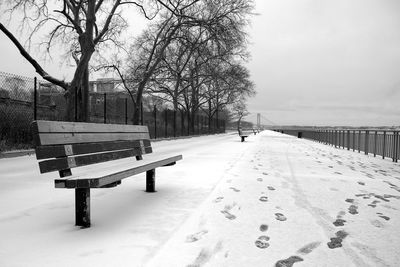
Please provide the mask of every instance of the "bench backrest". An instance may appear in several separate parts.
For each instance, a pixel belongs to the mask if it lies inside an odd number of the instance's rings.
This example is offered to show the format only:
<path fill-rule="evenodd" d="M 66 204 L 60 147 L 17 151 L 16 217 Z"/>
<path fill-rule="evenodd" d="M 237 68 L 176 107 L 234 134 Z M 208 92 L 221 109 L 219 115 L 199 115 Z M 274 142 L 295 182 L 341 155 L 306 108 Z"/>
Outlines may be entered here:
<path fill-rule="evenodd" d="M 33 135 L 36 146 L 36 156 L 38 160 L 44 160 L 39 162 L 40 172 L 43 173 L 54 171 L 59 171 L 61 177 L 70 176 L 72 168 L 134 156 L 139 160 L 143 154 L 152 153 L 150 138 L 147 126 L 86 123 L 76 122 L 46 121 L 34 121 L 32 124 Z"/>

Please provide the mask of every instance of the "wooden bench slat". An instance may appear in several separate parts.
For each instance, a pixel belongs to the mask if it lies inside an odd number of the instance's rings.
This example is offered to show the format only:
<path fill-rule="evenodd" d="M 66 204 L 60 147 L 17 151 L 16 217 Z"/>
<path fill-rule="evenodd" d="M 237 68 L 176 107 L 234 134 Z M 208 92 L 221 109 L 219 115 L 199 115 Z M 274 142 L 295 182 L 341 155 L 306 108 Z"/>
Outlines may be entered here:
<path fill-rule="evenodd" d="M 93 154 L 78 156 L 71 156 L 47 160 L 39 162 L 40 172 L 45 173 L 60 170 L 70 169 L 72 168 L 99 163 L 106 162 L 111 160 L 115 160 L 123 158 L 136 156 L 152 152 L 152 147 L 135 147 L 137 148 L 109 152 Z"/>
<path fill-rule="evenodd" d="M 172 157 L 157 159 L 152 158 L 146 159 L 140 161 L 132 162 L 131 163 L 133 167 L 127 167 L 126 159 L 122 161 L 120 161 L 118 165 L 114 166 L 103 166 L 103 168 L 97 168 L 96 174 L 100 177 L 93 177 L 92 173 L 87 171 L 86 174 L 81 174 L 72 176 L 67 178 L 55 179 L 55 186 L 58 188 L 100 188 L 119 181 L 125 178 L 160 167 L 169 165 L 174 162 L 178 161 L 182 159 L 182 155 L 178 155 Z"/>
<path fill-rule="evenodd" d="M 35 141 L 38 146 L 43 145 L 58 145 L 62 144 L 85 143 L 100 142 L 115 141 L 141 139 L 150 139 L 149 133 L 89 133 L 40 133 L 36 136 L 38 137 Z"/>
<path fill-rule="evenodd" d="M 127 140 L 150 139 L 150 138 L 147 126 L 135 125 L 116 125 L 106 124 L 84 123 L 69 122 L 47 121 L 34 121 L 32 124 L 32 130 L 34 134 L 34 140 L 37 146 L 44 145 L 58 145 L 63 144 L 84 143 L 103 142 L 108 141 Z"/>
<path fill-rule="evenodd" d="M 123 141 L 103 142 L 99 142 L 78 144 L 60 145 L 56 145 L 40 146 L 36 147 L 36 157 L 38 160 L 52 158 L 69 156 L 74 155 L 79 155 L 91 153 L 96 153 L 115 150 L 121 150 L 138 147 L 144 146 L 145 147 L 150 147 L 151 145 L 150 140 L 135 140 L 133 141 Z"/>
<path fill-rule="evenodd" d="M 120 133 L 127 132 L 125 133 L 140 132 L 148 132 L 148 127 L 141 125 L 134 125 L 112 124 L 86 123 L 82 122 L 73 122 L 57 121 L 53 121 L 37 120 L 32 123 L 34 129 L 40 129 L 39 133 L 65 133 L 74 132 L 89 133 L 87 132 L 93 133 L 97 132 L 102 133 Z"/>

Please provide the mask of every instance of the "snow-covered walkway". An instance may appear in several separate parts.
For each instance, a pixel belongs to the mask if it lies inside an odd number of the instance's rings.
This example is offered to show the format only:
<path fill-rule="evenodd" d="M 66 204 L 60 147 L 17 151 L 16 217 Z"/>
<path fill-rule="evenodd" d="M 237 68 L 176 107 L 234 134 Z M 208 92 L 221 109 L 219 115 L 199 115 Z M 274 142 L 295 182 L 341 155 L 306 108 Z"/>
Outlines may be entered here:
<path fill-rule="evenodd" d="M 125 180 L 117 188 L 92 190 L 92 227 L 84 230 L 74 226 L 74 190 L 54 189 L 53 180 L 57 173 L 40 175 L 34 155 L 0 160 L 0 266 L 292 266 L 398 266 L 400 259 L 400 166 L 392 162 L 264 130 L 260 135 L 250 137 L 242 144 L 236 134 L 226 134 L 154 143 L 154 152 L 161 153 L 183 154 L 184 159 L 172 167 L 157 169 L 156 194 L 144 193 L 144 174 Z"/>

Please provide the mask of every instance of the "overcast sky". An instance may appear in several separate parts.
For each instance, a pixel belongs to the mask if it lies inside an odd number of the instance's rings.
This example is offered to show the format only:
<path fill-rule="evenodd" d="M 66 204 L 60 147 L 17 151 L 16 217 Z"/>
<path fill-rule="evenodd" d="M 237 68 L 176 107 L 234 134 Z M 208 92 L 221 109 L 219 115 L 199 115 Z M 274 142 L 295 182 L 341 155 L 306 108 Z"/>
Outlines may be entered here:
<path fill-rule="evenodd" d="M 249 65 L 258 92 L 257 97 L 249 101 L 249 110 L 253 113 L 252 120 L 258 112 L 265 118 L 277 124 L 328 125 L 400 125 L 400 1 L 395 0 L 264 0 L 257 2 L 257 12 L 261 14 L 253 19 L 251 34 L 251 46 L 252 60 Z"/>
<path fill-rule="evenodd" d="M 248 64 L 253 80 L 256 84 L 257 96 L 249 100 L 248 109 L 252 113 L 247 119 L 255 122 L 257 113 L 261 114 L 263 123 L 271 121 L 277 124 L 314 125 L 400 125 L 400 0 L 256 0 L 256 12 L 260 14 L 252 18 L 252 25 L 249 31 L 251 42 L 249 49 L 253 58 Z M 35 76 L 33 68 L 23 59 L 5 36 L 0 32 L 0 71 L 29 76 Z M 61 78 L 68 77 L 65 65 L 61 67 L 56 56 L 54 62 L 45 64 L 49 72 Z"/>

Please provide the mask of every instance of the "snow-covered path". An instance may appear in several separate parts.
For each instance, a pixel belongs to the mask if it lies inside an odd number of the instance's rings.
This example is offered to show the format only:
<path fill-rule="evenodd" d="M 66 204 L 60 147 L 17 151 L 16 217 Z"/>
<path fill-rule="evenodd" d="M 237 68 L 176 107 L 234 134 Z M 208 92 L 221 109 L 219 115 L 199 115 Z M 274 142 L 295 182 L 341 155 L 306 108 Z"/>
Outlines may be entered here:
<path fill-rule="evenodd" d="M 230 266 L 328 266 L 398 266 L 400 256 L 400 166 L 387 160 L 383 160 L 272 132 L 266 131 L 241 143 L 237 134 L 226 134 L 154 143 L 154 152 L 161 153 L 183 154 L 184 159 L 172 167 L 157 169 L 156 194 L 144 193 L 144 175 L 126 179 L 117 188 L 92 190 L 92 227 L 87 230 L 74 227 L 73 190 L 58 190 L 53 188 L 54 174 L 39 175 L 36 159 L 30 156 L 0 160 L 0 235 L 0 266 Z"/>

